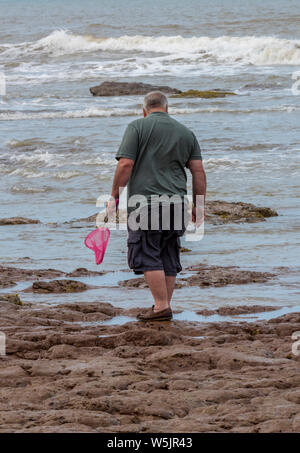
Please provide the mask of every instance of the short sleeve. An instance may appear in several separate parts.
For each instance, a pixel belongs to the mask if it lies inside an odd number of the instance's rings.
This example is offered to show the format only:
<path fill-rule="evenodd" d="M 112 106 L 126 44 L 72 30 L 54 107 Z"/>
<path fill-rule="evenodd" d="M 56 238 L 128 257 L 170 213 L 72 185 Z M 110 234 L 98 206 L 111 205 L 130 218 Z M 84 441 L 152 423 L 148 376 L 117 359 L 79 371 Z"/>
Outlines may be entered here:
<path fill-rule="evenodd" d="M 129 124 L 125 132 L 120 146 L 118 151 L 116 155 L 116 159 L 118 160 L 121 158 L 128 158 L 134 160 L 136 160 L 138 152 L 139 139 L 138 138 L 138 131 L 133 125 Z"/>
<path fill-rule="evenodd" d="M 190 160 L 202 160 L 202 156 L 200 146 L 195 135 L 194 136 L 194 132 L 193 135 L 194 142 L 189 159 Z"/>

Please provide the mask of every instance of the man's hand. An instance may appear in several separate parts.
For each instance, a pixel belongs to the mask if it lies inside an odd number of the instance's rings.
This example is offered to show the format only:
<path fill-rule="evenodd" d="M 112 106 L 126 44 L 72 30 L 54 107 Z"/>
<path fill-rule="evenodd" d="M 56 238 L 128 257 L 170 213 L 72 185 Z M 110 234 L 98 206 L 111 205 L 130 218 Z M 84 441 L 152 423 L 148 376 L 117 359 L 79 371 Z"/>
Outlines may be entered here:
<path fill-rule="evenodd" d="M 193 221 L 196 225 L 196 228 L 200 227 L 204 221 L 205 219 L 205 210 L 204 206 L 198 206 L 192 208 L 192 223 Z"/>
<path fill-rule="evenodd" d="M 113 198 L 111 198 L 106 204 L 106 213 L 105 222 L 114 222 L 116 218 L 117 211 L 118 205 L 118 201 L 120 200 Z"/>

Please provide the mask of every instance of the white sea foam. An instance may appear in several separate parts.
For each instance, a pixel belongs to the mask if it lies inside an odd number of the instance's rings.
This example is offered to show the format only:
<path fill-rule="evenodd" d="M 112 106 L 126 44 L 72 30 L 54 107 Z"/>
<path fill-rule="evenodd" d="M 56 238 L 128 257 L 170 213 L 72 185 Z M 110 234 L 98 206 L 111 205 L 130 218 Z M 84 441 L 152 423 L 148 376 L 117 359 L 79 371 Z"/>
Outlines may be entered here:
<path fill-rule="evenodd" d="M 79 118 L 102 117 L 110 117 L 135 116 L 140 114 L 140 111 L 136 110 L 128 109 L 106 109 L 108 110 L 93 108 L 88 109 L 69 111 L 54 111 L 44 112 L 46 111 L 38 112 L 21 112 L 23 111 L 15 112 L 0 112 L 0 121 L 21 120 L 46 119 L 65 118 Z"/>
<path fill-rule="evenodd" d="M 10 176 L 19 176 L 29 178 L 40 178 L 45 176 L 46 174 L 43 172 L 36 172 L 33 170 L 25 168 L 17 168 L 9 173 Z"/>
<path fill-rule="evenodd" d="M 12 111 L 0 112 L 0 121 L 34 120 L 47 119 L 70 119 L 108 117 L 122 117 L 141 116 L 141 109 L 108 109 L 88 108 L 90 109 L 67 111 L 44 111 L 36 112 L 32 111 L 28 112 L 20 111 Z M 168 112 L 172 115 L 183 115 L 207 113 L 218 114 L 218 113 L 235 115 L 233 114 L 244 114 L 282 112 L 286 112 L 291 113 L 300 109 L 300 106 L 290 105 L 292 106 L 284 105 L 286 106 L 263 107 L 255 109 L 232 109 L 224 107 L 202 107 L 190 108 L 170 107 Z M 199 100 L 200 103 L 203 100 Z"/>
<path fill-rule="evenodd" d="M 211 170 L 220 169 L 224 170 L 228 169 L 228 170 L 233 168 L 239 166 L 241 162 L 239 159 L 238 159 L 226 157 L 222 158 L 210 158 L 204 159 L 204 163 L 206 170 Z"/>
<path fill-rule="evenodd" d="M 12 149 L 19 149 L 23 148 L 28 149 L 36 148 L 38 146 L 46 146 L 47 144 L 48 143 L 37 138 L 29 138 L 31 139 L 26 139 L 22 140 L 12 139 L 7 142 L 6 145 L 7 146 Z"/>
<path fill-rule="evenodd" d="M 19 176 L 27 178 L 41 178 L 48 177 L 50 176 L 48 172 L 37 172 L 29 168 L 18 168 L 9 173 L 10 176 Z M 77 171 L 73 170 L 75 171 L 63 171 L 51 174 L 51 178 L 59 179 L 60 180 L 69 179 L 80 176 L 84 174 L 84 172 Z"/>
<path fill-rule="evenodd" d="M 282 64 L 295 65 L 300 65 L 300 40 L 293 40 L 277 38 L 270 36 L 246 36 L 240 37 L 222 36 L 214 38 L 204 36 L 200 37 L 164 36 L 155 37 L 138 35 L 132 36 L 123 36 L 116 38 L 100 38 L 89 35 L 77 35 L 64 30 L 57 30 L 49 35 L 35 42 L 27 42 L 14 45 L 8 44 L 1 47 L 5 49 L 2 53 L 2 57 L 14 58 L 21 55 L 44 53 L 54 56 L 84 52 L 102 51 L 117 52 L 147 52 L 173 54 L 180 55 L 183 60 L 188 56 L 197 55 L 205 61 L 212 60 L 223 63 L 250 63 L 256 65 L 278 65 Z"/>
<path fill-rule="evenodd" d="M 6 161 L 5 169 L 9 169 L 12 171 L 22 168 L 26 168 L 32 170 L 38 168 L 58 168 L 70 165 L 78 167 L 87 166 L 103 166 L 108 167 L 115 166 L 116 162 L 114 158 L 109 158 L 106 155 L 94 156 L 89 153 L 81 153 L 77 155 L 77 159 L 74 159 L 74 157 L 64 153 L 50 152 L 38 149 L 29 153 L 6 153 L 0 154 L 0 158 Z"/>
<path fill-rule="evenodd" d="M 139 54 L 128 57 L 122 58 L 101 59 L 101 57 L 97 60 L 92 59 L 88 61 L 68 62 L 56 64 L 55 59 L 51 64 L 47 63 L 37 65 L 34 61 L 23 63 L 17 68 L 7 74 L 7 78 L 9 85 L 18 85 L 25 83 L 32 85 L 68 81 L 89 81 L 91 84 L 93 79 L 97 82 L 104 77 L 129 78 L 158 74 L 166 74 L 176 76 L 180 76 L 188 74 L 191 76 L 210 75 L 229 76 L 245 71 L 245 65 L 238 63 L 234 64 L 228 63 L 220 65 L 214 64 L 214 61 L 208 61 L 203 58 L 202 54 L 186 54 L 182 56 L 169 54 L 149 56 L 148 53 Z M 34 104 L 45 105 L 45 99 L 34 100 Z"/>
<path fill-rule="evenodd" d="M 28 153 L 23 153 L 12 155 L 9 157 L 9 161 L 12 163 L 20 165 L 24 165 L 25 164 L 31 167 L 33 164 L 37 166 L 57 166 L 57 162 L 52 162 L 58 158 L 53 154 L 49 153 L 48 151 L 44 152 L 43 152 L 39 149 L 34 152 Z"/>
<path fill-rule="evenodd" d="M 18 185 L 14 185 L 10 188 L 10 192 L 14 194 L 35 194 L 48 192 L 54 190 L 54 188 L 46 186 L 32 186 L 24 184 L 16 184 Z"/>

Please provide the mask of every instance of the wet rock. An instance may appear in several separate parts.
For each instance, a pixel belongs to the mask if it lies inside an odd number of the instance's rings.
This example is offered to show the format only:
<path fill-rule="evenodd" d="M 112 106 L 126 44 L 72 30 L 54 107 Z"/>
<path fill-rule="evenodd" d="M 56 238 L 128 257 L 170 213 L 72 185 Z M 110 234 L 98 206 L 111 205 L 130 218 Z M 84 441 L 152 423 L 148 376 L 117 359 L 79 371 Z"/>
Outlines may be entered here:
<path fill-rule="evenodd" d="M 198 314 L 205 316 L 210 316 L 216 314 L 223 316 L 231 316 L 245 314 L 260 313 L 268 311 L 274 311 L 282 307 L 268 306 L 263 306 L 255 305 L 253 306 L 225 306 L 215 310 L 203 310 L 197 311 L 197 315 Z"/>
<path fill-rule="evenodd" d="M 0 299 L 0 310 L 1 316 L 5 316 L 6 315 L 9 313 L 19 310 L 22 307 Z M 4 324 L 4 319 L 3 322 Z M 9 321 L 8 322 L 9 324 Z"/>
<path fill-rule="evenodd" d="M 192 251 L 193 250 L 183 247 L 181 247 L 180 250 L 181 253 L 187 253 Z"/>
<path fill-rule="evenodd" d="M 243 223 L 253 223 L 263 221 L 267 218 L 271 217 L 278 216 L 277 212 L 267 207 L 260 207 L 250 203 L 239 202 L 217 201 L 206 201 L 206 213 L 205 222 L 209 224 Z M 95 223 L 103 225 L 103 221 L 105 214 L 95 214 L 84 218 L 76 219 L 64 223 L 73 226 L 80 226 L 81 223 Z M 125 211 L 119 211 L 119 221 L 125 223 L 127 220 L 127 216 Z"/>
<path fill-rule="evenodd" d="M 118 346 L 126 345 L 137 346 L 155 346 L 159 345 L 163 346 L 172 344 L 175 336 L 171 333 L 166 333 L 144 328 L 140 328 L 138 329 L 119 334 L 110 336 L 100 337 L 98 341 L 98 344 L 108 348 L 115 348 Z"/>
<path fill-rule="evenodd" d="M 8 366 L 4 368 L 0 369 L 0 380 L 3 379 L 17 378 L 21 377 L 26 376 L 26 372 L 20 367 L 22 366 L 16 365 L 12 366 Z"/>
<path fill-rule="evenodd" d="M 15 305 L 22 306 L 23 306 L 23 304 L 18 294 L 0 294 L 0 302 L 5 301 L 3 302 L 8 302 Z"/>
<path fill-rule="evenodd" d="M 69 273 L 53 269 L 26 269 L 3 266 L 0 265 L 0 288 L 14 286 L 16 281 L 23 281 L 45 279 L 49 279 L 61 277 L 77 277 L 96 276 L 100 276 L 105 274 L 106 272 L 91 271 L 85 268 L 78 268 L 73 271 Z"/>
<path fill-rule="evenodd" d="M 16 285 L 16 282 L 15 282 L 11 280 L 4 279 L 0 279 L 0 288 L 6 288 L 11 287 Z"/>
<path fill-rule="evenodd" d="M 278 324 L 276 324 L 275 329 L 274 329 L 279 337 L 283 338 L 284 337 L 291 337 L 294 332 L 298 332 L 300 324 L 299 323 L 295 323 L 293 324 L 289 322 L 281 322 Z"/>
<path fill-rule="evenodd" d="M 207 99 L 214 98 L 223 98 L 229 95 L 236 95 L 236 93 L 219 90 L 209 90 L 203 91 L 191 89 L 171 96 L 169 97 L 174 98 L 203 98 Z"/>
<path fill-rule="evenodd" d="M 73 311 L 85 314 L 93 314 L 102 313 L 108 316 L 115 316 L 121 312 L 122 310 L 116 307 L 109 303 L 95 302 L 94 303 L 90 303 L 65 305 L 66 304 L 60 305 L 60 308 L 65 309 L 72 312 Z"/>
<path fill-rule="evenodd" d="M 278 328 L 283 327 L 286 333 L 299 326 L 300 313 L 289 314 L 272 321 L 205 323 L 175 321 L 167 323 L 144 323 L 133 322 L 122 325 L 106 325 L 99 322 L 89 326 L 79 321 L 97 313 L 97 307 L 102 310 L 111 310 L 124 315 L 127 311 L 109 304 L 82 302 L 51 306 L 36 303 L 22 307 L 2 302 L 17 309 L 0 315 L 0 331 L 7 333 L 7 356 L 0 359 L 0 432 L 150 432 L 154 433 L 179 432 L 299 432 L 300 420 L 298 415 L 300 396 L 299 358 L 291 354 L 291 337 L 278 335 Z M 27 322 L 35 317 L 38 323 L 32 325 Z"/>
<path fill-rule="evenodd" d="M 269 321 L 270 323 L 279 324 L 284 323 L 282 322 L 293 324 L 297 324 L 297 322 L 300 326 L 300 313 L 292 313 L 284 315 L 283 315 L 274 319 L 272 319 Z"/>
<path fill-rule="evenodd" d="M 282 307 L 267 306 L 263 306 L 256 305 L 252 306 L 245 306 L 229 307 L 231 306 L 226 307 L 222 307 L 217 310 L 218 314 L 223 316 L 230 315 L 237 315 L 244 314 L 259 313 L 271 311 L 275 311 Z"/>
<path fill-rule="evenodd" d="M 298 432 L 299 434 L 300 428 L 300 413 L 299 413 L 295 415 L 293 419 L 292 428 L 291 432 Z"/>
<path fill-rule="evenodd" d="M 181 369 L 188 369 L 195 368 L 199 367 L 207 369 L 212 365 L 212 358 L 207 351 L 196 351 L 185 346 L 178 346 L 176 347 L 172 347 L 172 350 L 168 349 L 164 349 L 160 351 L 154 353 L 147 358 L 147 362 L 148 366 L 154 366 L 160 369 L 161 371 L 166 372 L 167 370 L 172 371 L 177 371 Z"/>
<path fill-rule="evenodd" d="M 150 92 L 159 90 L 166 94 L 176 94 L 181 93 L 181 91 L 167 86 L 161 86 L 146 84 L 138 82 L 120 82 L 106 81 L 101 84 L 97 86 L 90 88 L 90 91 L 93 96 L 113 96 L 136 95 L 145 95 Z"/>
<path fill-rule="evenodd" d="M 185 279 L 178 279 L 178 284 L 185 286 L 194 286 L 207 287 L 211 286 L 218 287 L 225 286 L 231 284 L 265 283 L 269 279 L 275 277 L 275 274 L 264 272 L 242 270 L 231 267 L 198 265 L 187 269 L 191 271 L 197 271 L 197 274 Z"/>
<path fill-rule="evenodd" d="M 280 365 L 284 365 L 289 363 L 289 359 L 274 358 L 262 357 L 257 355 L 240 352 L 229 350 L 223 350 L 223 353 L 215 357 L 215 359 L 219 368 L 240 369 L 246 365 L 251 366 L 258 366 L 263 365 L 267 366 Z"/>
<path fill-rule="evenodd" d="M 72 280 L 54 280 L 49 282 L 43 281 L 37 281 L 32 284 L 32 287 L 25 290 L 29 292 L 42 293 L 68 293 L 81 292 L 87 290 L 89 287 L 85 283 Z"/>
<path fill-rule="evenodd" d="M 200 310 L 195 313 L 202 315 L 203 316 L 211 316 L 215 314 L 216 314 L 216 310 L 202 309 L 204 310 Z"/>
<path fill-rule="evenodd" d="M 41 278 L 53 278 L 60 277 L 65 275 L 65 273 L 57 270 L 51 269 L 37 269 L 33 270 L 27 269 L 17 268 L 5 266 L 0 265 L 0 275 L 1 281 L 8 279 L 8 280 L 21 281 L 26 281 Z"/>
<path fill-rule="evenodd" d="M 293 402 L 297 404 L 300 404 L 300 390 L 296 390 L 292 392 L 288 392 L 285 396 L 285 400 L 286 399 L 289 401 Z"/>
<path fill-rule="evenodd" d="M 148 288 L 148 286 L 144 278 L 143 277 L 141 278 L 136 278 L 120 281 L 118 283 L 120 286 L 128 288 L 136 288 L 143 289 Z"/>
<path fill-rule="evenodd" d="M 78 354 L 77 349 L 76 347 L 69 345 L 63 344 L 61 345 L 57 345 L 50 348 L 49 348 L 48 352 L 51 354 L 51 358 L 56 359 L 71 359 L 76 358 Z"/>
<path fill-rule="evenodd" d="M 269 279 L 275 277 L 275 274 L 264 272 L 242 270 L 230 266 L 226 267 L 220 266 L 195 265 L 186 269 L 197 273 L 187 278 L 177 278 L 176 283 L 176 288 L 179 289 L 189 286 L 198 286 L 203 288 L 212 286 L 215 287 L 220 287 L 232 284 L 264 283 Z M 139 289 L 149 288 L 144 278 L 135 278 L 118 282 L 120 286 L 128 288 L 141 288 Z"/>
<path fill-rule="evenodd" d="M 265 218 L 276 216 L 278 216 L 277 212 L 270 208 L 264 207 L 258 207 L 253 204 L 241 202 L 213 201 L 206 201 L 206 215 L 205 222 L 210 223 L 251 223 L 265 220 Z"/>
<path fill-rule="evenodd" d="M 15 225 L 20 225 L 35 224 L 39 224 L 40 222 L 39 220 L 35 220 L 22 217 L 13 217 L 9 218 L 4 218 L 0 219 L 0 226 Z"/>
<path fill-rule="evenodd" d="M 87 217 L 77 219 L 73 219 L 69 221 L 64 222 L 63 224 L 69 224 L 71 225 L 83 222 L 91 223 L 95 223 L 98 213 Z M 105 215 L 106 214 L 103 214 L 103 220 Z"/>
<path fill-rule="evenodd" d="M 291 421 L 290 419 L 286 419 L 280 418 L 280 419 L 268 421 L 261 423 L 257 426 L 257 428 L 256 432 L 261 433 L 283 433 L 293 432 L 293 429 L 291 429 Z"/>
<path fill-rule="evenodd" d="M 30 376 L 34 377 L 39 376 L 45 376 L 52 377 L 58 374 L 63 374 L 64 372 L 64 367 L 58 363 L 53 362 L 45 360 L 40 360 L 35 362 L 29 370 Z M 64 373 L 66 374 L 64 375 L 68 374 L 70 373 Z"/>
<path fill-rule="evenodd" d="M 85 268 L 78 268 L 76 269 L 70 273 L 67 273 L 66 276 L 69 277 L 77 277 L 94 276 L 100 276 L 106 274 L 106 272 L 102 271 L 103 272 L 91 271 Z"/>
<path fill-rule="evenodd" d="M 26 426 L 21 430 L 16 431 L 16 433 L 22 433 L 27 432 L 34 433 L 51 434 L 56 433 L 54 434 L 65 433 L 97 433 L 98 431 L 88 426 L 74 422 L 75 423 L 62 423 L 61 417 L 57 413 L 57 425 L 54 424 L 49 426 L 47 420 L 43 420 L 44 424 L 42 428 L 38 426 L 32 426 L 33 421 L 30 426 Z"/>

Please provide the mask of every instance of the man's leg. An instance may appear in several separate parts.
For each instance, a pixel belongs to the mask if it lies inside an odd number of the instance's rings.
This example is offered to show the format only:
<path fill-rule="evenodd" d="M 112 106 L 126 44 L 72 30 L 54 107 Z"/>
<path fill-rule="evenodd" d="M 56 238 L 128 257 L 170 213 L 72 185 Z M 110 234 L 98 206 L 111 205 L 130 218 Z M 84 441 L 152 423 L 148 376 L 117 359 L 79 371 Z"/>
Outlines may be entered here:
<path fill-rule="evenodd" d="M 168 298 L 168 291 L 166 281 L 168 277 L 165 276 L 165 272 L 162 270 L 154 270 L 152 271 L 145 271 L 144 273 L 145 279 L 150 289 L 155 302 L 154 312 L 155 312 L 167 309 L 169 307 Z"/>
<path fill-rule="evenodd" d="M 166 285 L 167 289 L 168 301 L 168 305 L 170 308 L 170 305 L 173 293 L 175 286 L 176 276 L 165 276 Z"/>

